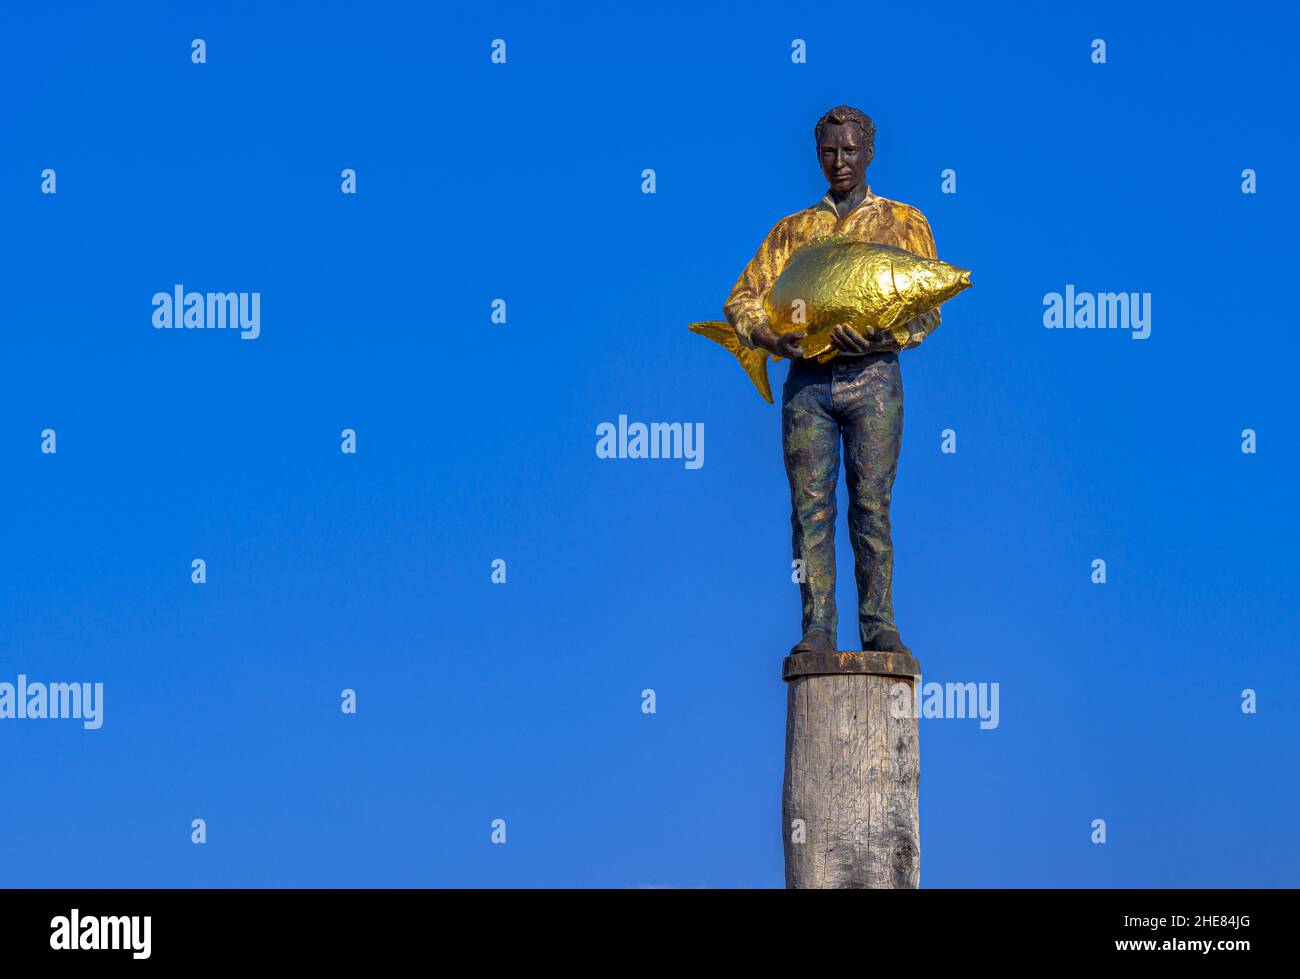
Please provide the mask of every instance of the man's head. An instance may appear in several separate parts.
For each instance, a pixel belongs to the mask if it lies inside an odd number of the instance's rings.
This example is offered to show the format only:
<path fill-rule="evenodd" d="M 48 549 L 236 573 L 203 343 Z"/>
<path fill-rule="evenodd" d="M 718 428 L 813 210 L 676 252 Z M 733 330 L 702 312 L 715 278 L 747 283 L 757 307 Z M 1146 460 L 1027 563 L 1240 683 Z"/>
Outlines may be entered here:
<path fill-rule="evenodd" d="M 858 109 L 847 106 L 839 106 L 827 112 L 817 123 L 815 134 L 821 166 L 830 187 L 838 193 L 846 193 L 865 180 L 865 172 L 873 157 L 876 128 L 870 117 Z"/>

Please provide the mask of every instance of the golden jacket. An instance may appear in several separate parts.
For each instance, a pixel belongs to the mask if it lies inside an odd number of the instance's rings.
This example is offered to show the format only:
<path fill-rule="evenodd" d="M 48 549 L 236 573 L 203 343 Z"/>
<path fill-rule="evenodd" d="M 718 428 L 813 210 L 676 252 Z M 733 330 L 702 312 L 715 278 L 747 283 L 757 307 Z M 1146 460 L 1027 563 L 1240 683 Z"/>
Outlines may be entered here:
<path fill-rule="evenodd" d="M 932 232 L 924 215 L 915 207 L 874 195 L 868 186 L 865 199 L 841 220 L 828 193 L 817 205 L 784 218 L 773 227 L 737 281 L 724 305 L 725 316 L 743 344 L 752 348 L 751 332 L 768 321 L 763 301 L 795 250 L 814 239 L 833 234 L 846 234 L 860 241 L 891 245 L 925 258 L 937 258 Z M 873 337 L 873 348 L 881 350 L 911 349 L 923 341 L 940 324 L 939 311 L 935 309 L 911 321 L 907 326 L 911 337 L 901 346 L 887 333 Z"/>

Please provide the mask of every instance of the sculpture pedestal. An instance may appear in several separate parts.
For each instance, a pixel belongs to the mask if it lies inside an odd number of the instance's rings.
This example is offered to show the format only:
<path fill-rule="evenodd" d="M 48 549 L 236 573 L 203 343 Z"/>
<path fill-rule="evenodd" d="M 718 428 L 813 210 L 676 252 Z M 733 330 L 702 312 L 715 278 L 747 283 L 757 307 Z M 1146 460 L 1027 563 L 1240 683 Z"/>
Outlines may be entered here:
<path fill-rule="evenodd" d="M 799 654 L 785 658 L 782 674 L 788 685 L 786 749 L 782 809 L 786 886 L 790 888 L 915 888 L 919 886 L 919 751 L 914 686 L 921 666 L 911 655 L 879 652 L 842 652 L 831 654 Z"/>

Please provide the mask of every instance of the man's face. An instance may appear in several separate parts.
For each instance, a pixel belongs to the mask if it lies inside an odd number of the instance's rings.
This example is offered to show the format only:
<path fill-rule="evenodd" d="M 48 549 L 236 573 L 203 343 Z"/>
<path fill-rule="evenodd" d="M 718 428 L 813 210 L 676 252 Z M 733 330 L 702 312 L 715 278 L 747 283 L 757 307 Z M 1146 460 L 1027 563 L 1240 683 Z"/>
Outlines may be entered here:
<path fill-rule="evenodd" d="M 840 193 L 848 192 L 863 181 L 869 160 L 861 129 L 852 122 L 841 124 L 828 124 L 823 128 L 818 146 L 822 170 L 831 188 Z"/>

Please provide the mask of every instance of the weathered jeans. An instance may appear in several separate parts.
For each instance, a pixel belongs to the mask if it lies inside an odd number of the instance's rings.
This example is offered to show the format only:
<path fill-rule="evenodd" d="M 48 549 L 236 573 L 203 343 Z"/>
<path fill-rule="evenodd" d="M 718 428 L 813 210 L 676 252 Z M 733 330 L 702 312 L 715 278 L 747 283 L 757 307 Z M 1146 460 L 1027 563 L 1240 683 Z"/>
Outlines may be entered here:
<path fill-rule="evenodd" d="M 849 508 L 849 533 L 855 557 L 861 648 L 871 650 L 873 637 L 882 630 L 895 630 L 892 603 L 893 551 L 890 520 L 890 501 L 901 445 L 903 418 L 903 389 L 897 353 L 885 353 L 856 357 L 837 357 L 825 365 L 811 361 L 793 360 L 783 390 L 782 422 L 784 459 L 791 490 L 794 558 L 803 561 L 804 577 L 800 586 L 804 632 L 814 627 L 826 630 L 834 640 L 837 628 L 835 551 L 836 497 L 842 438 L 844 446 Z"/>

